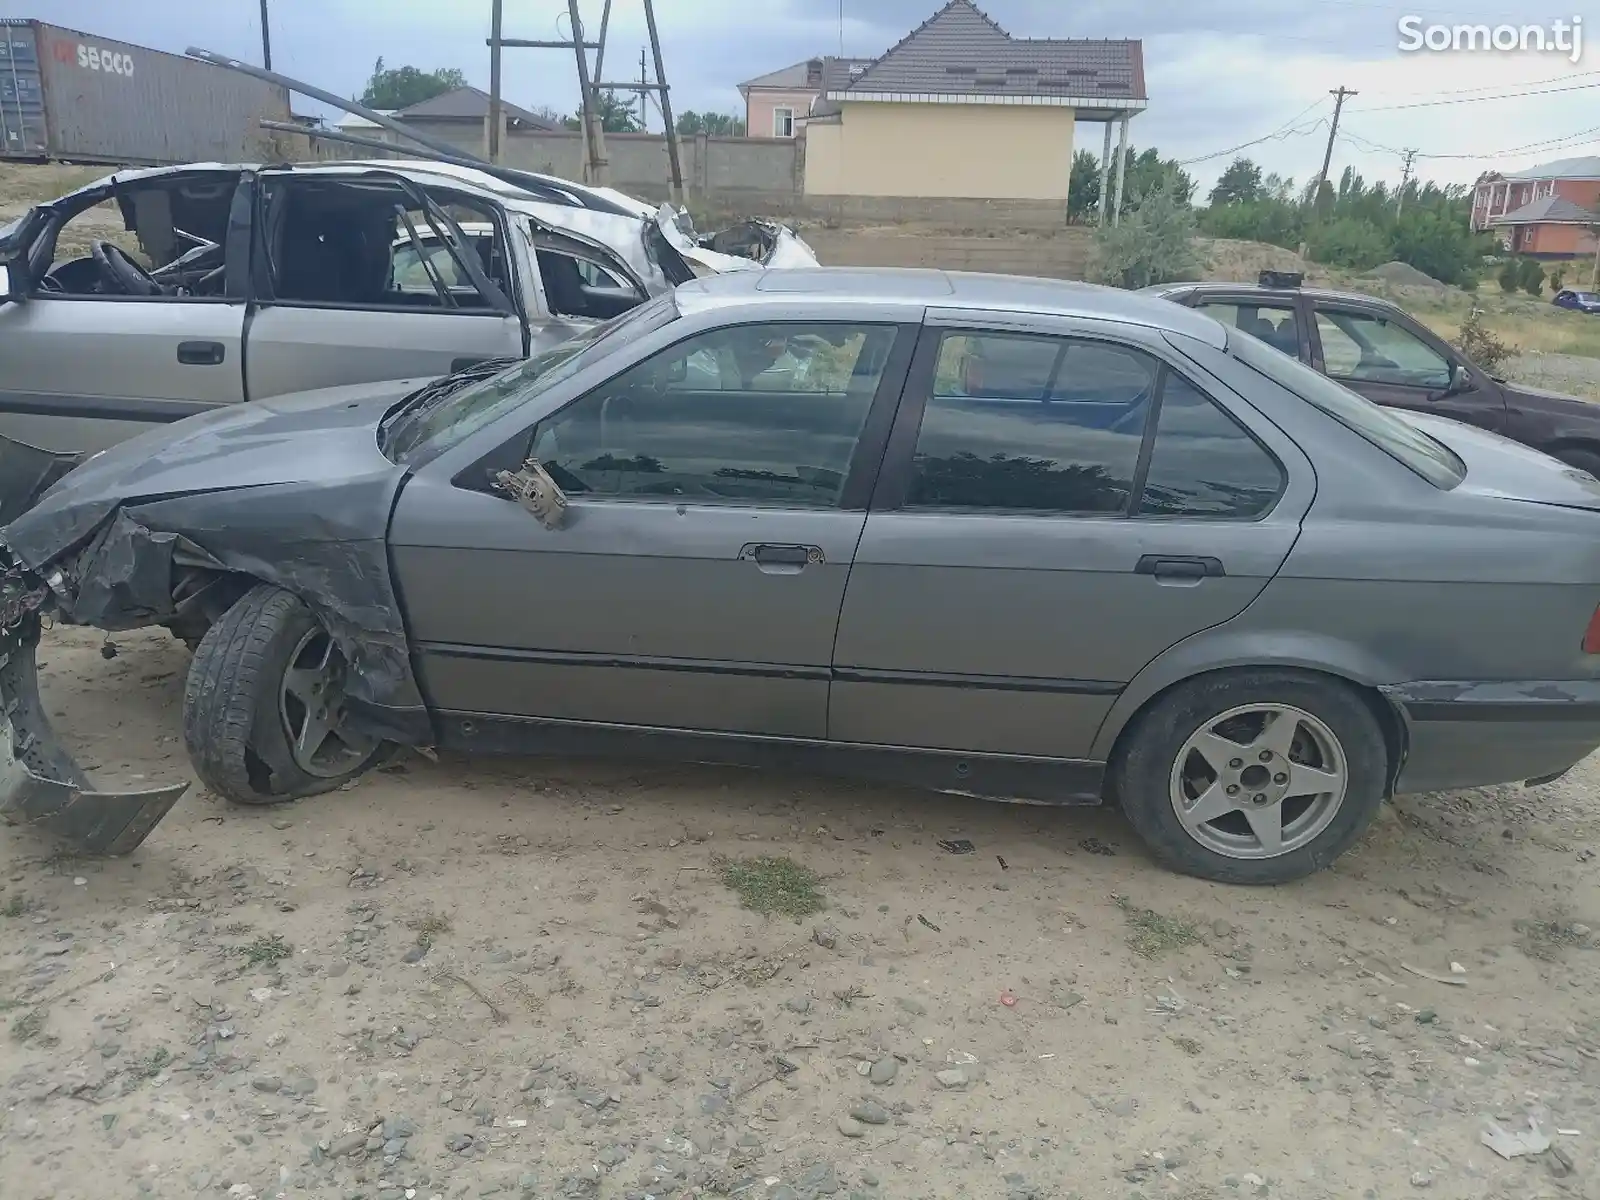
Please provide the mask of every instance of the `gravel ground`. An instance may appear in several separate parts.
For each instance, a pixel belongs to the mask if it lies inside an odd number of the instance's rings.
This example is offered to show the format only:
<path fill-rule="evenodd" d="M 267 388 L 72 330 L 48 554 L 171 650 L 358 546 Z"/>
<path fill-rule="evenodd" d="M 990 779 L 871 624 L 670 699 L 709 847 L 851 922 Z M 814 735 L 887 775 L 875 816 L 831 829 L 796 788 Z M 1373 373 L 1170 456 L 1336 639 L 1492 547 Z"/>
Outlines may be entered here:
<path fill-rule="evenodd" d="M 1600 399 L 1600 358 L 1556 353 L 1522 354 L 1508 361 L 1504 369 L 1509 379 L 1532 386 L 1581 396 L 1591 399 Z"/>
<path fill-rule="evenodd" d="M 6 1197 L 646 1197 L 1230 1198 L 1593 1197 L 1600 1164 L 1600 1008 L 1591 925 L 1600 926 L 1592 837 L 1600 811 L 1600 763 L 1532 792 L 1513 787 L 1403 800 L 1337 868 L 1281 890 L 1235 890 L 1168 875 L 1151 864 L 1115 814 L 1018 808 L 784 775 L 572 761 L 430 762 L 413 757 L 330 796 L 278 809 L 239 810 L 195 790 L 135 855 L 116 861 L 73 859 L 47 840 L 13 829 L 0 838 L 0 1190 Z M 176 731 L 186 651 L 161 634 L 128 635 L 108 662 L 96 634 L 69 629 L 46 643 L 46 703 L 101 781 L 163 780 L 188 774 Z M 724 881 L 725 863 L 777 855 L 816 872 L 825 909 L 801 920 L 750 912 Z M 1505 1161 L 1480 1142 L 1487 1120 L 1524 1132 L 1533 1118 L 1555 1149 Z M 974 853 L 949 854 L 946 839 L 970 839 Z"/>

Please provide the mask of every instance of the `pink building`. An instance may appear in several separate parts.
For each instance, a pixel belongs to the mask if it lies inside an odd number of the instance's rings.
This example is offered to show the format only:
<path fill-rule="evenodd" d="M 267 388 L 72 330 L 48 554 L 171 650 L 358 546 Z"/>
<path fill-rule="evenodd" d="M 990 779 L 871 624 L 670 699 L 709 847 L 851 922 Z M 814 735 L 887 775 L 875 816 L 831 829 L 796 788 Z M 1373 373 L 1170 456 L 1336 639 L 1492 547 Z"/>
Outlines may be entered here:
<path fill-rule="evenodd" d="M 788 138 L 797 136 L 815 101 L 829 89 L 841 90 L 875 60 L 862 58 L 813 58 L 741 83 L 738 88 L 746 103 L 746 134 L 753 138 Z"/>

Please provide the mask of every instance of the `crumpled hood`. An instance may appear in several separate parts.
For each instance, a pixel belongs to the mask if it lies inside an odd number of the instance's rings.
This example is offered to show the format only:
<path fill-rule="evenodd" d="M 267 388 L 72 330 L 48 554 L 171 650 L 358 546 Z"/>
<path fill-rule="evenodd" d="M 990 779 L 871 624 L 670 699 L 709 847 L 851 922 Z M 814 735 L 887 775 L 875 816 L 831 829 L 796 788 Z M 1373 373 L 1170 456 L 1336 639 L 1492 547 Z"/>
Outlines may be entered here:
<path fill-rule="evenodd" d="M 408 380 L 345 386 L 232 405 L 151 430 L 100 452 L 66 475 L 0 534 L 6 544 L 28 565 L 37 569 L 74 546 L 120 505 L 147 499 L 345 478 L 391 467 L 376 445 L 376 424 L 393 404 L 428 381 Z"/>

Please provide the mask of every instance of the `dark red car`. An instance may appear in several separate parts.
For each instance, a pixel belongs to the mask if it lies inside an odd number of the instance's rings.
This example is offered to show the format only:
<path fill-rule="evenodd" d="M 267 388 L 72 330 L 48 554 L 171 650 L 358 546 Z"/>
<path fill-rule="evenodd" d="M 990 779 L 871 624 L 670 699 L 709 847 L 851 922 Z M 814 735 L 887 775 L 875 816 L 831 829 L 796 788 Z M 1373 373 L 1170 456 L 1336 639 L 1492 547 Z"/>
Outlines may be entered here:
<path fill-rule="evenodd" d="M 1287 353 L 1381 405 L 1443 416 L 1491 430 L 1600 477 L 1600 405 L 1575 397 L 1509 382 L 1488 373 L 1396 305 L 1369 296 L 1303 287 L 1267 287 L 1228 283 L 1172 283 L 1142 290 L 1200 310 Z"/>

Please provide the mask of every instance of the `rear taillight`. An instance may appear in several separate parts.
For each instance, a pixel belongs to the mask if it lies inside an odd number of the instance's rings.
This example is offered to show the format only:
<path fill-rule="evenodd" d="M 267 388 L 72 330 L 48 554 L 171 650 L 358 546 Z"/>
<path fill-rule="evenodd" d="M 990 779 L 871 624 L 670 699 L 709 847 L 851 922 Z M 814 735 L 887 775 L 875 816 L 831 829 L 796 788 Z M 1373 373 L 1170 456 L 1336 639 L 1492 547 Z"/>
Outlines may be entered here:
<path fill-rule="evenodd" d="M 1597 607 L 1588 624 L 1582 642 L 1582 649 L 1587 654 L 1600 654 L 1600 607 Z"/>

